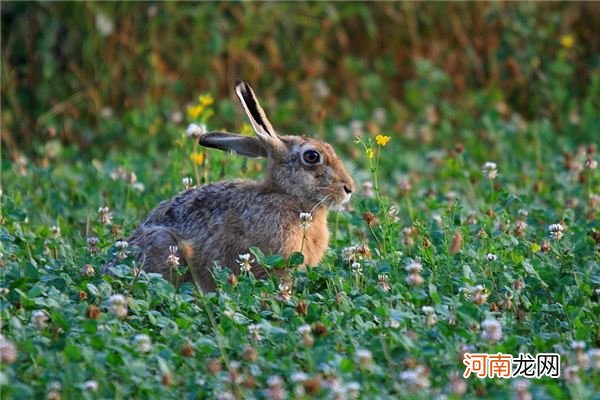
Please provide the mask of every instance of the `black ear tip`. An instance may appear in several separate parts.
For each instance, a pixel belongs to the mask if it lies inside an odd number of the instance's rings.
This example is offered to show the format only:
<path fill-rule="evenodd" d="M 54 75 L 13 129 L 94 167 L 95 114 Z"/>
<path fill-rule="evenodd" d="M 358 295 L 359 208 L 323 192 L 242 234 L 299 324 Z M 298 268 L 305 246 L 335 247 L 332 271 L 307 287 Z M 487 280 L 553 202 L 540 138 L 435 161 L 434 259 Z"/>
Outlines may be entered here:
<path fill-rule="evenodd" d="M 235 82 L 235 86 L 233 87 L 237 88 L 240 87 L 245 91 L 247 90 L 248 86 L 247 82 L 243 80 L 238 78 Z"/>

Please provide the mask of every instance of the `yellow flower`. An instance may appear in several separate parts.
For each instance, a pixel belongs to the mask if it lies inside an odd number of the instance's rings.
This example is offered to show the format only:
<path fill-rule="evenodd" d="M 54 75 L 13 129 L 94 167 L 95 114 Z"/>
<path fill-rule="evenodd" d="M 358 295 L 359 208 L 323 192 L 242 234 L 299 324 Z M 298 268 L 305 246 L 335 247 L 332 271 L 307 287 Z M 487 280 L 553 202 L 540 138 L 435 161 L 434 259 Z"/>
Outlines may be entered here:
<path fill-rule="evenodd" d="M 246 123 L 243 123 L 241 130 L 241 134 L 244 135 L 248 136 L 252 136 L 254 133 L 253 129 L 250 124 Z"/>
<path fill-rule="evenodd" d="M 202 165 L 204 158 L 204 157 L 203 153 L 192 153 L 190 156 L 190 158 L 194 163 L 198 165 Z"/>
<path fill-rule="evenodd" d="M 573 36 L 571 35 L 562 35 L 560 39 L 560 43 L 564 48 L 569 49 L 569 48 L 573 47 L 575 41 Z"/>
<path fill-rule="evenodd" d="M 204 106 L 200 104 L 201 105 L 192 106 L 188 107 L 186 111 L 187 111 L 188 118 L 192 119 L 196 119 L 204 110 Z"/>
<path fill-rule="evenodd" d="M 387 144 L 391 139 L 391 137 L 389 136 L 379 134 L 379 135 L 376 136 L 376 140 L 377 144 L 382 146 L 386 146 Z"/>
<path fill-rule="evenodd" d="M 372 159 L 374 155 L 374 150 L 370 148 L 369 147 L 366 151 L 366 154 L 369 159 Z"/>
<path fill-rule="evenodd" d="M 214 100 L 212 96 L 209 94 L 204 94 L 200 96 L 199 95 L 198 101 L 200 105 L 204 106 L 208 106 L 212 104 L 213 104 Z"/>

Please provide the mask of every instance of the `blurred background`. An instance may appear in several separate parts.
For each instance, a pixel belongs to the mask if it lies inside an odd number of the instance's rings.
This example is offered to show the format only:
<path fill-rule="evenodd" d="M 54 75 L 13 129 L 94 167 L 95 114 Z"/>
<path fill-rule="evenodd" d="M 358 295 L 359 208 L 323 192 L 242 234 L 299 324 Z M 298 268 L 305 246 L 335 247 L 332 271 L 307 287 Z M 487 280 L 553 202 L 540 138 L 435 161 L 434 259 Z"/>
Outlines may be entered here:
<path fill-rule="evenodd" d="M 350 142 L 355 134 L 384 132 L 399 140 L 405 147 L 450 146 L 458 142 L 487 140 L 490 134 L 489 118 L 510 119 L 517 128 L 533 119 L 546 121 L 576 144 L 598 136 L 600 99 L 599 52 L 600 3 L 495 2 L 477 3 L 356 3 L 260 3 L 88 2 L 82 3 L 2 2 L 2 148 L 11 160 L 23 154 L 38 160 L 54 156 L 93 158 L 124 149 L 143 152 L 169 145 L 189 123 L 185 108 L 194 104 L 201 93 L 209 93 L 215 101 L 209 128 L 241 129 L 243 118 L 232 94 L 233 81 L 239 77 L 251 82 L 280 133 L 308 133 L 342 143 Z"/>

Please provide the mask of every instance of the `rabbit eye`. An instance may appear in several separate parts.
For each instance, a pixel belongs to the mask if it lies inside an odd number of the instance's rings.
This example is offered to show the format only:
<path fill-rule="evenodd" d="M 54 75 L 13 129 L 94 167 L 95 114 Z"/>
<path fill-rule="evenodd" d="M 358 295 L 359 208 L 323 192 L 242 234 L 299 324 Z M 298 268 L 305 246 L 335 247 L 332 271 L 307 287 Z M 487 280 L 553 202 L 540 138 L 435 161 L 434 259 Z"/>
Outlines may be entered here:
<path fill-rule="evenodd" d="M 303 153 L 303 160 L 305 164 L 309 165 L 313 165 L 319 163 L 321 159 L 321 157 L 320 153 L 314 150 L 308 150 Z"/>

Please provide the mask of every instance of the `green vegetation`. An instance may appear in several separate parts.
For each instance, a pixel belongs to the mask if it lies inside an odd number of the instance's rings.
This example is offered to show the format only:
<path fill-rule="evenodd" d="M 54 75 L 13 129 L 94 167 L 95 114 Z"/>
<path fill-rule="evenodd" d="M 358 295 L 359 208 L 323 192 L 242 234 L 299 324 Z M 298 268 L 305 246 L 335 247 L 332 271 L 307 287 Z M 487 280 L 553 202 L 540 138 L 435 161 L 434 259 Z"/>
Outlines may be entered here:
<path fill-rule="evenodd" d="M 0 395 L 2 399 L 41 398 L 386 398 L 479 397 L 502 398 L 597 398 L 600 388 L 600 176 L 597 143 L 600 130 L 600 78 L 596 4 L 282 3 L 130 3 L 40 4 L 2 2 L 2 180 L 0 242 Z M 190 282 L 177 288 L 156 275 L 144 273 L 116 242 L 127 237 L 155 205 L 183 190 L 185 184 L 260 176 L 265 163 L 201 148 L 184 132 L 190 123 L 252 134 L 230 91 L 237 76 L 250 80 L 277 128 L 284 133 L 303 132 L 328 140 L 345 160 L 361 189 L 346 210 L 330 214 L 331 246 L 322 264 L 305 272 L 293 270 L 294 286 L 290 289 L 243 274 L 234 278 L 224 269 L 214 269 L 220 291 L 202 295 Z M 561 379 L 463 379 L 463 352 L 561 354 Z M 100 274 L 101 266 L 120 252 L 125 256 L 112 277 Z M 280 268 L 282 259 L 254 250 L 252 256 L 270 268 Z"/>

